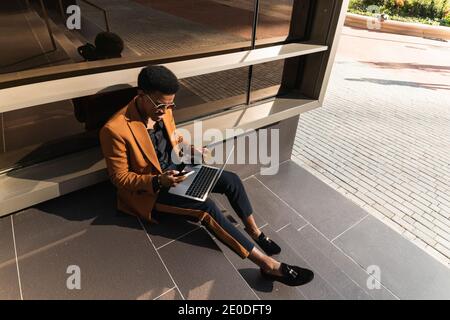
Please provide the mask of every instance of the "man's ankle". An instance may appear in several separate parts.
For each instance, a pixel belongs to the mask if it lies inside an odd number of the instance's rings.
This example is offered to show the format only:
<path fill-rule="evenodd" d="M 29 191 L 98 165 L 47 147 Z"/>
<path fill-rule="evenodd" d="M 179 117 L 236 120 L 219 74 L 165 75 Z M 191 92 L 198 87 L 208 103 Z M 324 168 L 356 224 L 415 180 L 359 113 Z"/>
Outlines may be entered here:
<path fill-rule="evenodd" d="M 275 260 L 267 264 L 267 265 L 264 271 L 267 273 L 275 275 L 281 275 L 281 263 Z"/>
<path fill-rule="evenodd" d="M 259 235 L 260 237 L 261 231 L 258 229 L 250 229 L 246 227 L 244 229 L 254 240 L 258 239 Z"/>

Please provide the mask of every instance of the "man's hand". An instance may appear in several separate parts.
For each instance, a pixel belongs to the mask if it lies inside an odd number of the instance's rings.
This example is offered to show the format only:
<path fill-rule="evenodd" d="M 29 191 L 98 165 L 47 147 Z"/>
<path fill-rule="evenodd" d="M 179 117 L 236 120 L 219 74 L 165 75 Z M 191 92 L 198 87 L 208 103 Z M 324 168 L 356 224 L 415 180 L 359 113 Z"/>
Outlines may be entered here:
<path fill-rule="evenodd" d="M 184 142 L 178 144 L 175 148 L 175 154 L 177 158 L 178 163 L 185 162 L 185 163 L 200 164 L 204 163 L 205 160 L 210 159 L 211 153 L 207 148 L 195 148 L 194 145 L 190 145 Z"/>
<path fill-rule="evenodd" d="M 161 186 L 169 188 L 170 187 L 174 187 L 179 183 L 186 179 L 186 176 L 182 176 L 176 177 L 175 175 L 179 173 L 178 171 L 174 170 L 168 170 L 160 175 L 160 178 L 159 176 Z"/>

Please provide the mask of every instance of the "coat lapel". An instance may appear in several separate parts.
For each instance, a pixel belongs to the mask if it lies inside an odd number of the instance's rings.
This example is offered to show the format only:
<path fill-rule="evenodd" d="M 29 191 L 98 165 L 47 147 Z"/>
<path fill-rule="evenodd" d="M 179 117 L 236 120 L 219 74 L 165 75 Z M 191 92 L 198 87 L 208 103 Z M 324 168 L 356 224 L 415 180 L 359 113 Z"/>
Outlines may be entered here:
<path fill-rule="evenodd" d="M 161 174 L 162 171 L 152 142 L 148 134 L 148 132 L 145 126 L 142 122 L 136 107 L 135 98 L 129 104 L 127 110 L 126 115 L 128 119 L 128 125 L 134 136 L 141 150 L 145 156 L 155 167 Z"/>
<path fill-rule="evenodd" d="M 179 135 L 177 135 L 175 122 L 173 116 L 172 109 L 169 108 L 166 112 L 165 116 L 163 118 L 164 126 L 166 129 L 169 138 L 172 145 L 173 150 L 178 157 L 182 156 L 181 155 L 182 148 L 181 143 L 183 141 L 183 137 Z"/>
<path fill-rule="evenodd" d="M 177 138 L 175 134 L 175 124 L 171 109 L 167 109 L 165 116 L 163 118 L 164 126 L 166 129 L 169 138 L 173 148 L 177 147 L 179 140 L 178 142 Z"/>

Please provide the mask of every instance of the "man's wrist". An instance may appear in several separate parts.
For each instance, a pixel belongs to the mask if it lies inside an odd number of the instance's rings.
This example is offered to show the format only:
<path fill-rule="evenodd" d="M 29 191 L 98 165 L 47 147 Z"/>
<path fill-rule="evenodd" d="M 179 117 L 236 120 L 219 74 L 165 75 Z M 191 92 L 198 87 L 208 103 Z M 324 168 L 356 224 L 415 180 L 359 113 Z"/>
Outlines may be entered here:
<path fill-rule="evenodd" d="M 161 174 L 158 174 L 157 176 L 157 180 L 159 188 L 163 187 L 161 179 Z"/>
<path fill-rule="evenodd" d="M 154 192 L 156 192 L 160 190 L 162 186 L 161 184 L 160 175 L 160 174 L 156 175 L 152 180 L 152 184 Z"/>

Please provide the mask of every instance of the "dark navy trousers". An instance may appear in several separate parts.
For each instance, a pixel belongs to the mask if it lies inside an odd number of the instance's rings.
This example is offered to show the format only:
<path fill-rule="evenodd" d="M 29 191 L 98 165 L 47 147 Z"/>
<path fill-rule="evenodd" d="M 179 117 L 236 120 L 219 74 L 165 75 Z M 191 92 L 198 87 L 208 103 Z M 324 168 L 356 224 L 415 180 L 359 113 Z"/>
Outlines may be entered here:
<path fill-rule="evenodd" d="M 155 210 L 161 213 L 176 214 L 197 219 L 221 241 L 243 258 L 247 257 L 255 245 L 245 236 L 226 218 L 213 200 L 208 198 L 203 202 L 168 193 L 167 190 L 161 190 L 155 205 Z M 225 194 L 234 210 L 244 222 L 247 218 L 252 214 L 253 210 L 241 180 L 238 175 L 232 172 L 224 170 L 212 192 Z"/>

